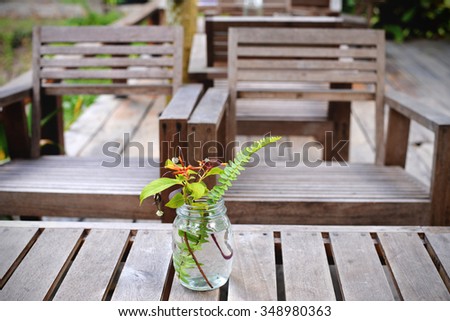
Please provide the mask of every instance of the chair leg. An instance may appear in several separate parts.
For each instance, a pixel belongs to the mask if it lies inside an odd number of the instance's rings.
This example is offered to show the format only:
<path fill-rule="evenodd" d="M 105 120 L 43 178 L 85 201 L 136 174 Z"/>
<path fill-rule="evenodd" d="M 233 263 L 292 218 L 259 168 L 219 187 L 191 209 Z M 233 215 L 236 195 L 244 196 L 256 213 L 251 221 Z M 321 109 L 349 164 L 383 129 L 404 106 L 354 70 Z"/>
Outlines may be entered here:
<path fill-rule="evenodd" d="M 4 105 L 3 109 L 4 125 L 8 142 L 8 147 L 11 158 L 30 158 L 30 137 L 28 131 L 27 118 L 25 110 L 24 102 L 17 102 L 5 107 Z"/>
<path fill-rule="evenodd" d="M 330 102 L 329 104 L 328 119 L 332 121 L 334 125 L 334 129 L 332 135 L 327 135 L 325 140 L 324 159 L 326 161 L 330 161 L 334 160 L 339 161 L 348 161 L 349 157 L 350 122 L 351 102 Z"/>
<path fill-rule="evenodd" d="M 42 107 L 42 118 L 41 122 L 43 122 L 42 126 L 41 139 L 49 141 L 49 144 L 43 146 L 41 151 L 43 155 L 55 155 L 64 154 L 64 127 L 62 105 L 62 97 L 58 96 L 43 96 L 41 105 Z"/>
<path fill-rule="evenodd" d="M 446 226 L 450 226 L 450 170 L 449 172 L 450 164 L 450 126 L 442 126 L 437 130 L 435 135 L 434 158 L 433 163 L 434 161 L 431 184 L 431 225 Z"/>
<path fill-rule="evenodd" d="M 348 161 L 349 157 L 350 120 L 351 102 L 341 101 L 329 102 L 328 119 L 332 121 L 334 125 L 334 129 L 332 139 L 327 139 L 325 143 L 324 156 L 324 161 L 332 161 L 333 159 L 339 161 Z M 352 89 L 352 84 L 348 83 L 334 83 L 330 84 L 330 89 Z"/>

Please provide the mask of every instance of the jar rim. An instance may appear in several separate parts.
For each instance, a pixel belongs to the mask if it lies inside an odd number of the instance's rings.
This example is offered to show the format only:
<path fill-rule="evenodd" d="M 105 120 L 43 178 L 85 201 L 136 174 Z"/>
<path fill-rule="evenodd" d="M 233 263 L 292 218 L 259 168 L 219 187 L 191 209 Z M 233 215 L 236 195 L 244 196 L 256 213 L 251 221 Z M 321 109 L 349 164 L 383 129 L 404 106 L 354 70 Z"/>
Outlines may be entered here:
<path fill-rule="evenodd" d="M 187 216 L 192 217 L 204 217 L 205 210 L 208 214 L 207 217 L 212 217 L 222 215 L 222 211 L 220 210 L 224 208 L 224 201 L 222 197 L 216 202 L 212 204 L 208 204 L 208 198 L 202 198 L 193 202 L 196 202 L 192 205 L 188 204 L 183 204 L 181 207 L 177 208 L 177 215 Z M 205 206 L 197 206 L 201 204 Z"/>

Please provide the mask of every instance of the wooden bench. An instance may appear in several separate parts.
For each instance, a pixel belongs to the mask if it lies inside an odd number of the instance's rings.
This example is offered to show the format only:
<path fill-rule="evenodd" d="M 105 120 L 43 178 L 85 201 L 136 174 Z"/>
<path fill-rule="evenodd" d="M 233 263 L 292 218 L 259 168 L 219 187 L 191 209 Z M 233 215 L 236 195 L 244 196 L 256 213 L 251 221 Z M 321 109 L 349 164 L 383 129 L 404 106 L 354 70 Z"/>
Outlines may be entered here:
<path fill-rule="evenodd" d="M 40 157 L 40 138 L 50 139 L 60 146 L 64 145 L 60 107 L 57 103 L 60 94 L 156 94 L 173 96 L 160 118 L 160 142 L 162 159 L 171 157 L 171 149 L 166 146 L 176 138 L 174 134 L 186 132 L 188 118 L 203 91 L 201 85 L 191 85 L 181 86 L 182 40 L 182 30 L 178 27 L 41 27 L 34 30 L 34 60 L 32 124 L 31 143 L 28 138 L 24 105 L 23 101 L 29 99 L 30 91 L 18 89 L 0 93 L 3 123 L 15 125 L 5 126 L 12 158 L 33 158 L 29 159 L 16 159 L 0 168 L 0 203 L 6 205 L 1 208 L 1 214 L 28 216 L 62 216 L 89 217 L 129 218 L 151 218 L 153 205 L 139 207 L 139 194 L 143 186 L 160 175 L 159 159 L 154 160 L 152 165 L 143 160 L 130 161 L 130 168 L 121 163 L 116 166 L 106 159 L 73 158 L 59 155 Z M 67 79 L 89 79 L 93 78 L 108 79 L 113 81 L 101 84 L 71 83 Z M 41 128 L 41 119 L 53 113 L 54 117 Z M 62 42 L 75 45 L 57 45 Z M 103 65 L 104 69 L 92 69 Z M 64 149 L 58 149 L 57 154 Z"/>
<path fill-rule="evenodd" d="M 240 76 L 240 65 L 257 67 L 261 64 L 255 57 L 258 50 L 250 47 L 240 50 L 236 48 L 239 41 L 244 42 L 251 38 L 252 46 L 260 42 L 281 42 L 283 37 L 290 39 L 291 43 L 301 42 L 307 52 L 313 49 L 305 44 L 320 45 L 345 43 L 347 47 L 323 50 L 321 54 L 336 57 L 352 55 L 355 59 L 348 62 L 335 60 L 331 70 L 318 72 L 312 69 L 317 63 L 324 69 L 328 60 L 296 62 L 295 66 L 301 70 L 293 80 L 317 80 L 330 79 L 349 82 L 371 81 L 376 87 L 369 92 L 358 89 L 333 89 L 321 92 L 302 93 L 309 99 L 342 100 L 347 101 L 370 100 L 376 104 L 376 116 L 374 120 L 377 134 L 376 149 L 376 164 L 342 164 L 338 162 L 325 162 L 317 167 L 309 167 L 302 163 L 290 168 L 284 161 L 274 167 L 262 164 L 245 172 L 226 194 L 226 203 L 231 221 L 237 223 L 292 224 L 322 224 L 427 225 L 450 225 L 450 118 L 431 109 L 402 94 L 394 92 L 384 93 L 384 32 L 374 30 L 329 30 L 287 29 L 277 34 L 245 28 L 232 30 L 229 96 L 227 92 L 215 93 L 215 99 L 210 98 L 209 110 L 210 116 L 203 116 L 204 122 L 196 124 L 196 131 L 205 131 L 201 127 L 210 128 L 211 138 L 224 136 L 222 122 L 236 123 L 233 117 L 240 91 L 235 80 L 270 79 L 279 75 L 270 68 L 261 71 L 248 69 Z M 404 170 L 406 158 L 409 129 L 411 120 L 433 131 L 435 135 L 435 143 L 430 190 Z M 384 104 L 390 106 L 386 141 L 384 137 Z M 273 68 L 282 66 L 292 68 L 294 63 L 286 59 L 270 64 Z M 252 55 L 252 60 L 241 64 L 241 56 Z M 335 74 L 336 68 L 343 68 L 344 73 Z M 260 51 L 262 56 L 271 51 Z M 227 120 L 221 115 L 232 115 Z M 197 117 L 195 110 L 191 118 Z M 277 135 L 277 131 L 273 129 L 272 134 Z M 344 74 L 352 70 L 352 74 Z"/>

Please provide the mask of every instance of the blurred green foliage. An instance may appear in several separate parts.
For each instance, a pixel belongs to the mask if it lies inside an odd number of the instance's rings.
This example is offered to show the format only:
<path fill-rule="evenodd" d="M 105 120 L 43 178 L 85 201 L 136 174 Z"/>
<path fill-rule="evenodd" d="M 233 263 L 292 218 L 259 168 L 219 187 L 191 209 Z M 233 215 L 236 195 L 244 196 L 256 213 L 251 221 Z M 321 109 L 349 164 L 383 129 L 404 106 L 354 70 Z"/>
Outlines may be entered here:
<path fill-rule="evenodd" d="M 388 38 L 393 39 L 399 42 L 410 39 L 423 38 L 431 39 L 447 37 L 450 33 L 450 0 L 387 0 L 383 1 L 375 1 L 371 23 L 372 27 L 384 29 Z M 345 12 L 354 13 L 361 0 L 343 0 L 343 9 Z"/>

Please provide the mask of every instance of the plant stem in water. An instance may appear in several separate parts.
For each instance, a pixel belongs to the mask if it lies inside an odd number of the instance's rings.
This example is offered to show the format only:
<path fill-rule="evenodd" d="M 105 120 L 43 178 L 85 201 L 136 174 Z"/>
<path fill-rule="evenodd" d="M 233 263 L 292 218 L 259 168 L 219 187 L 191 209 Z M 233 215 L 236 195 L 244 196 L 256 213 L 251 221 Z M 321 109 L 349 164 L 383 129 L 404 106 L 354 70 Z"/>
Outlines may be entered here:
<path fill-rule="evenodd" d="M 188 250 L 196 264 L 198 269 L 202 276 L 203 277 L 210 288 L 214 288 L 213 287 L 207 278 L 199 263 L 190 246 L 189 243 L 186 232 L 184 232 L 184 240 L 188 249 Z"/>
<path fill-rule="evenodd" d="M 211 234 L 212 237 L 223 258 L 226 260 L 228 260 L 232 258 L 233 254 L 233 250 L 230 248 L 229 247 L 230 253 L 229 255 L 225 255 L 223 251 L 218 243 L 218 242 L 214 234 Z"/>

